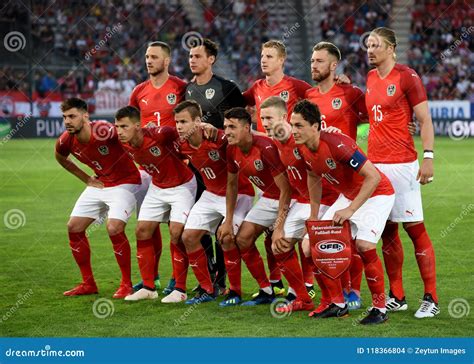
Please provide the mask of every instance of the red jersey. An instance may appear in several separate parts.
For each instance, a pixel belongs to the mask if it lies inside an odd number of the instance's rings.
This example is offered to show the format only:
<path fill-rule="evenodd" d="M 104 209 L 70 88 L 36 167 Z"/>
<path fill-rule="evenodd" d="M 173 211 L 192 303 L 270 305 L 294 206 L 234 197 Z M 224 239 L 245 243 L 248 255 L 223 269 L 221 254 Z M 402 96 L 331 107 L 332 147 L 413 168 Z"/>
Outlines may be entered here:
<path fill-rule="evenodd" d="M 168 80 L 159 88 L 155 88 L 152 84 L 150 80 L 141 83 L 134 88 L 130 97 L 129 104 L 139 109 L 141 114 L 141 123 L 142 127 L 146 127 L 150 122 L 159 126 L 166 126 L 175 127 L 175 123 L 173 109 L 179 103 L 184 100 L 184 94 L 187 83 L 175 76 L 169 76 Z"/>
<path fill-rule="evenodd" d="M 326 133 L 322 131 L 317 152 L 312 152 L 304 145 L 300 148 L 307 165 L 307 169 L 325 178 L 333 186 L 335 190 L 343 194 L 348 199 L 353 200 L 358 194 L 365 178 L 357 172 L 361 169 L 368 159 L 357 145 L 354 140 L 343 134 L 335 133 Z M 394 193 L 391 183 L 385 175 L 379 171 L 382 178 L 371 197 L 379 195 L 390 195 Z"/>
<path fill-rule="evenodd" d="M 179 153 L 177 144 L 179 137 L 177 131 L 174 128 L 166 127 L 146 128 L 142 129 L 144 136 L 142 146 L 135 148 L 128 144 L 123 145 L 131 157 L 147 171 L 152 177 L 152 183 L 160 188 L 169 188 L 181 185 L 191 180 L 194 175 L 187 165 L 183 162 L 181 154 Z"/>
<path fill-rule="evenodd" d="M 327 126 L 332 126 L 338 128 L 345 134 L 356 140 L 357 136 L 357 125 L 363 120 L 367 118 L 367 113 L 365 103 L 364 94 L 357 86 L 343 84 L 343 85 L 334 84 L 332 88 L 324 94 L 320 92 L 319 88 L 315 87 L 307 90 L 305 98 L 317 105 L 321 114 L 322 127 L 323 129 Z"/>
<path fill-rule="evenodd" d="M 426 92 L 421 80 L 415 71 L 404 65 L 396 64 L 390 73 L 383 80 L 379 76 L 376 69 L 371 70 L 368 74 L 366 95 L 365 99 L 369 116 L 370 128 L 368 142 L 368 157 L 375 163 L 402 163 L 413 162 L 417 157 L 413 139 L 408 130 L 408 124 L 412 121 L 413 107 L 422 102 L 427 100 Z"/>
<path fill-rule="evenodd" d="M 218 136 L 215 142 L 203 138 L 201 145 L 197 148 L 193 147 L 187 140 L 180 143 L 179 149 L 181 153 L 188 157 L 191 162 L 200 173 L 203 178 L 204 183 L 208 191 L 220 196 L 226 196 L 227 180 L 227 162 L 226 158 L 227 140 L 222 130 L 218 130 Z M 245 195 L 254 196 L 254 190 L 248 179 L 239 176 L 238 192 Z"/>
<path fill-rule="evenodd" d="M 141 184 L 141 179 L 140 174 L 133 161 L 124 150 L 121 143 L 118 139 L 114 125 L 108 122 L 102 121 L 90 122 L 91 128 L 91 136 L 89 142 L 84 144 L 80 143 L 74 135 L 70 135 L 66 130 L 58 139 L 55 148 L 58 153 L 66 157 L 72 154 L 81 162 L 90 167 L 101 182 L 107 187 L 111 187 L 123 184 Z"/>
<path fill-rule="evenodd" d="M 260 117 L 260 104 L 266 99 L 272 96 L 279 96 L 286 102 L 288 111 L 288 116 L 291 115 L 294 106 L 300 99 L 304 99 L 306 90 L 312 87 L 307 82 L 285 75 L 279 83 L 271 87 L 267 82 L 265 78 L 257 80 L 248 90 L 243 93 L 247 105 L 254 106 L 255 104 L 257 111 L 257 130 L 261 132 L 265 132 Z"/>
<path fill-rule="evenodd" d="M 280 195 L 280 190 L 274 181 L 274 177 L 285 172 L 285 168 L 280 159 L 278 151 L 273 141 L 268 137 L 257 135 L 252 135 L 252 146 L 249 152 L 245 155 L 237 146 L 229 145 L 227 148 L 227 171 L 235 174 L 240 173 L 246 177 L 258 188 L 263 192 L 263 196 L 269 198 L 278 200 Z"/>
<path fill-rule="evenodd" d="M 292 134 L 284 144 L 278 140 L 274 140 L 280 154 L 280 158 L 282 162 L 287 168 L 287 172 L 290 183 L 294 192 L 298 193 L 291 198 L 296 198 L 298 202 L 305 203 L 309 203 L 310 201 L 308 189 L 306 165 L 304 159 L 303 159 Z M 323 187 L 321 203 L 330 207 L 335 202 L 339 194 L 334 189 L 330 188 L 330 184 L 323 180 Z"/>

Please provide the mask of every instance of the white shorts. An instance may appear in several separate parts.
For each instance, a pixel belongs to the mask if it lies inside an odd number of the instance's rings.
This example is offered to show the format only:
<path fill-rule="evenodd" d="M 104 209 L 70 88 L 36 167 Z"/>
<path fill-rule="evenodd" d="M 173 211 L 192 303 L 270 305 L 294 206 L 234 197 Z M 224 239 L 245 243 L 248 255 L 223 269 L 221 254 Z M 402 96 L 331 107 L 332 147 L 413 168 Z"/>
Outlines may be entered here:
<path fill-rule="evenodd" d="M 289 212 L 286 218 L 284 226 L 284 232 L 285 238 L 289 238 L 302 239 L 304 235 L 306 227 L 305 224 L 309 217 L 311 212 L 311 206 L 309 203 L 305 203 L 295 202 L 291 207 Z M 324 214 L 330 206 L 320 204 L 318 215 L 319 220 Z"/>
<path fill-rule="evenodd" d="M 109 219 L 116 219 L 127 222 L 131 215 L 135 207 L 136 203 L 134 192 L 139 185 L 129 184 L 123 184 L 113 187 L 99 188 L 87 186 L 76 202 L 71 215 L 75 217 L 85 217 L 94 219 L 99 221 L 108 216 Z"/>
<path fill-rule="evenodd" d="M 392 210 L 388 218 L 388 220 L 395 222 L 412 222 L 423 221 L 423 214 L 421 193 L 420 184 L 416 179 L 419 168 L 419 164 L 417 160 L 413 162 L 397 164 L 374 164 L 381 172 L 385 174 L 392 184 L 395 191 L 395 202 Z"/>
<path fill-rule="evenodd" d="M 204 230 L 214 234 L 223 218 L 225 218 L 226 212 L 226 196 L 220 196 L 205 190 L 199 199 L 192 208 L 185 226 L 185 230 L 188 229 Z M 252 208 L 253 200 L 253 196 L 239 194 L 238 196 L 233 218 L 234 234 L 236 234 L 239 228 L 248 212 Z"/>
<path fill-rule="evenodd" d="M 395 195 L 379 195 L 370 198 L 354 213 L 350 219 L 352 237 L 360 240 L 364 240 L 376 244 L 380 238 L 385 226 L 389 214 L 392 209 L 395 198 Z M 335 202 L 326 212 L 323 216 L 321 220 L 332 220 L 335 212 L 349 206 L 352 201 L 346 198 L 344 195 L 340 194 L 338 198 Z"/>
<path fill-rule="evenodd" d="M 169 188 L 160 188 L 151 183 L 142 205 L 138 219 L 139 221 L 174 222 L 185 224 L 195 200 L 197 185 L 195 176 L 188 182 L 178 186 Z"/>
<path fill-rule="evenodd" d="M 257 224 L 265 227 L 269 227 L 274 223 L 277 218 L 278 214 L 279 200 L 265 197 L 261 197 L 255 204 L 248 213 L 244 220 L 245 221 Z"/>

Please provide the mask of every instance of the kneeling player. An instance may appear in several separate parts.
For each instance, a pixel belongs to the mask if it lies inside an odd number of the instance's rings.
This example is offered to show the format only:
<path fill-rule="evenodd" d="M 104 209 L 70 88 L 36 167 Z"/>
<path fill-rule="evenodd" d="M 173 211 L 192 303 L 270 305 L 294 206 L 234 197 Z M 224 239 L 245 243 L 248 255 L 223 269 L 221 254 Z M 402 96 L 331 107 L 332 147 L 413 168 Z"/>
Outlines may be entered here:
<path fill-rule="evenodd" d="M 123 298 L 132 293 L 130 251 L 129 241 L 124 231 L 127 222 L 136 204 L 134 193 L 140 184 L 140 175 L 132 160 L 124 151 L 117 137 L 114 126 L 106 121 L 90 122 L 86 102 L 77 98 L 71 98 L 63 102 L 61 106 L 66 131 L 60 136 L 56 144 L 56 159 L 64 168 L 88 185 L 77 201 L 72 212 L 68 225 L 68 231 L 71 250 L 81 272 L 83 280 L 81 284 L 71 290 L 64 292 L 65 296 L 96 294 L 98 290 L 93 276 L 90 258 L 90 248 L 88 239 L 85 232 L 88 226 L 107 212 L 107 231 L 112 242 L 116 259 L 120 267 L 122 274 L 120 286 L 113 296 L 115 298 Z M 94 170 L 95 176 L 90 176 L 83 171 L 69 158 L 70 153 L 79 160 Z"/>
<path fill-rule="evenodd" d="M 240 265 L 240 259 L 243 259 L 252 275 L 257 281 L 260 287 L 258 295 L 250 301 L 242 304 L 248 306 L 271 303 L 274 298 L 273 290 L 266 274 L 262 259 L 255 245 L 256 240 L 267 228 L 272 227 L 274 241 L 283 238 L 283 228 L 291 197 L 291 191 L 284 166 L 281 162 L 277 149 L 270 138 L 251 134 L 251 116 L 244 108 L 232 108 L 225 113 L 224 130 L 228 141 L 227 154 L 227 167 L 228 171 L 226 201 L 226 219 L 220 228 L 218 236 L 220 240 L 229 237 L 234 238 L 233 218 L 238 194 L 238 177 L 240 173 L 247 178 L 258 188 L 263 192 L 262 196 L 246 216 L 235 238 L 238 249 L 232 251 L 234 261 Z"/>
<path fill-rule="evenodd" d="M 188 263 L 186 252 L 181 240 L 182 232 L 188 215 L 194 202 L 196 191 L 196 182 L 193 174 L 183 161 L 177 149 L 177 142 L 179 137 L 175 129 L 168 127 L 162 127 L 142 129 L 140 125 L 140 114 L 138 110 L 130 105 L 117 111 L 115 123 L 120 140 L 129 154 L 139 164 L 152 176 L 152 182 L 146 195 L 140 210 L 136 231 L 137 243 L 137 256 L 144 287 L 125 299 L 129 301 L 135 301 L 143 299 L 156 299 L 158 295 L 155 288 L 155 252 L 153 246 L 152 236 L 159 223 L 169 221 L 173 270 L 176 281 L 175 289 L 167 296 L 162 299 L 162 303 L 174 303 L 186 300 L 186 278 Z"/>
<path fill-rule="evenodd" d="M 349 219 L 352 233 L 355 237 L 357 249 L 363 260 L 367 282 L 372 295 L 373 307 L 367 316 L 359 322 L 363 324 L 377 324 L 388 320 L 385 307 L 384 274 L 381 262 L 376 251 L 376 244 L 382 234 L 386 221 L 394 202 L 394 191 L 390 182 L 382 173 L 377 170 L 358 147 L 352 139 L 343 134 L 330 134 L 320 131 L 320 114 L 317 106 L 306 100 L 302 100 L 295 106 L 291 119 L 292 130 L 296 143 L 301 145 L 301 150 L 308 168 L 308 184 L 312 206 L 310 219 L 316 220 L 321 197 L 321 176 L 329 181 L 340 194 L 338 200 L 327 210 L 322 219 L 327 220 L 332 220 L 339 225 Z M 339 317 L 346 315 L 348 311 L 340 287 L 330 287 L 330 291 L 335 293 L 331 296 L 332 302 L 327 309 L 311 316 L 316 318 Z"/>
<path fill-rule="evenodd" d="M 187 301 L 187 304 L 200 303 L 214 300 L 213 287 L 207 265 L 206 254 L 200 242 L 204 234 L 215 233 L 221 221 L 226 215 L 226 188 L 227 184 L 226 157 L 227 140 L 223 131 L 219 130 L 216 141 L 206 140 L 201 124 L 202 111 L 198 103 L 189 100 L 181 103 L 175 109 L 175 118 L 178 132 L 182 141 L 179 147 L 180 152 L 188 157 L 193 166 L 201 173 L 206 189 L 193 207 L 187 220 L 183 234 L 183 238 L 190 264 L 201 287 L 194 298 Z M 234 233 L 236 233 L 246 215 L 252 206 L 254 193 L 251 183 L 242 177 L 239 181 L 237 203 L 233 219 Z M 240 270 L 236 268 L 231 259 L 226 259 L 229 272 L 230 289 L 229 296 L 241 295 L 240 288 Z M 224 254 L 234 247 L 232 241 L 223 241 Z"/>

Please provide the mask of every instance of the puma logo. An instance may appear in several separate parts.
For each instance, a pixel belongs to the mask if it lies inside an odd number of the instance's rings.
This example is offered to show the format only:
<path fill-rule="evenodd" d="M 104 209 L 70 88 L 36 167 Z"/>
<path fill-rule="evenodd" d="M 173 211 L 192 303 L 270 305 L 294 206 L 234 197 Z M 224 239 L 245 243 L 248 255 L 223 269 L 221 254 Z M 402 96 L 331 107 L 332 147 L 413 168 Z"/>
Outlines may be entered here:
<path fill-rule="evenodd" d="M 144 102 L 147 106 L 148 104 L 148 100 L 144 99 L 141 99 L 141 102 Z"/>

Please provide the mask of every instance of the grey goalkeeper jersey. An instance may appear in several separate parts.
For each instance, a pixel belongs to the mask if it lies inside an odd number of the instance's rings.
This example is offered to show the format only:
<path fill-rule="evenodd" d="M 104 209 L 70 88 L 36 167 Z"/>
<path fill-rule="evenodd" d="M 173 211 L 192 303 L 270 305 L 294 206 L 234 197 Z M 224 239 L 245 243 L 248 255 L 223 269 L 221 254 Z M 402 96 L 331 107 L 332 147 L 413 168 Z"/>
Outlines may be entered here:
<path fill-rule="evenodd" d="M 209 82 L 204 85 L 197 85 L 194 81 L 187 84 L 185 95 L 185 100 L 193 100 L 199 103 L 202 109 L 203 115 L 203 121 L 211 124 L 219 129 L 223 129 L 224 112 L 229 109 L 235 107 L 245 107 L 245 101 L 240 90 L 234 82 L 225 79 L 217 75 L 213 75 Z"/>

